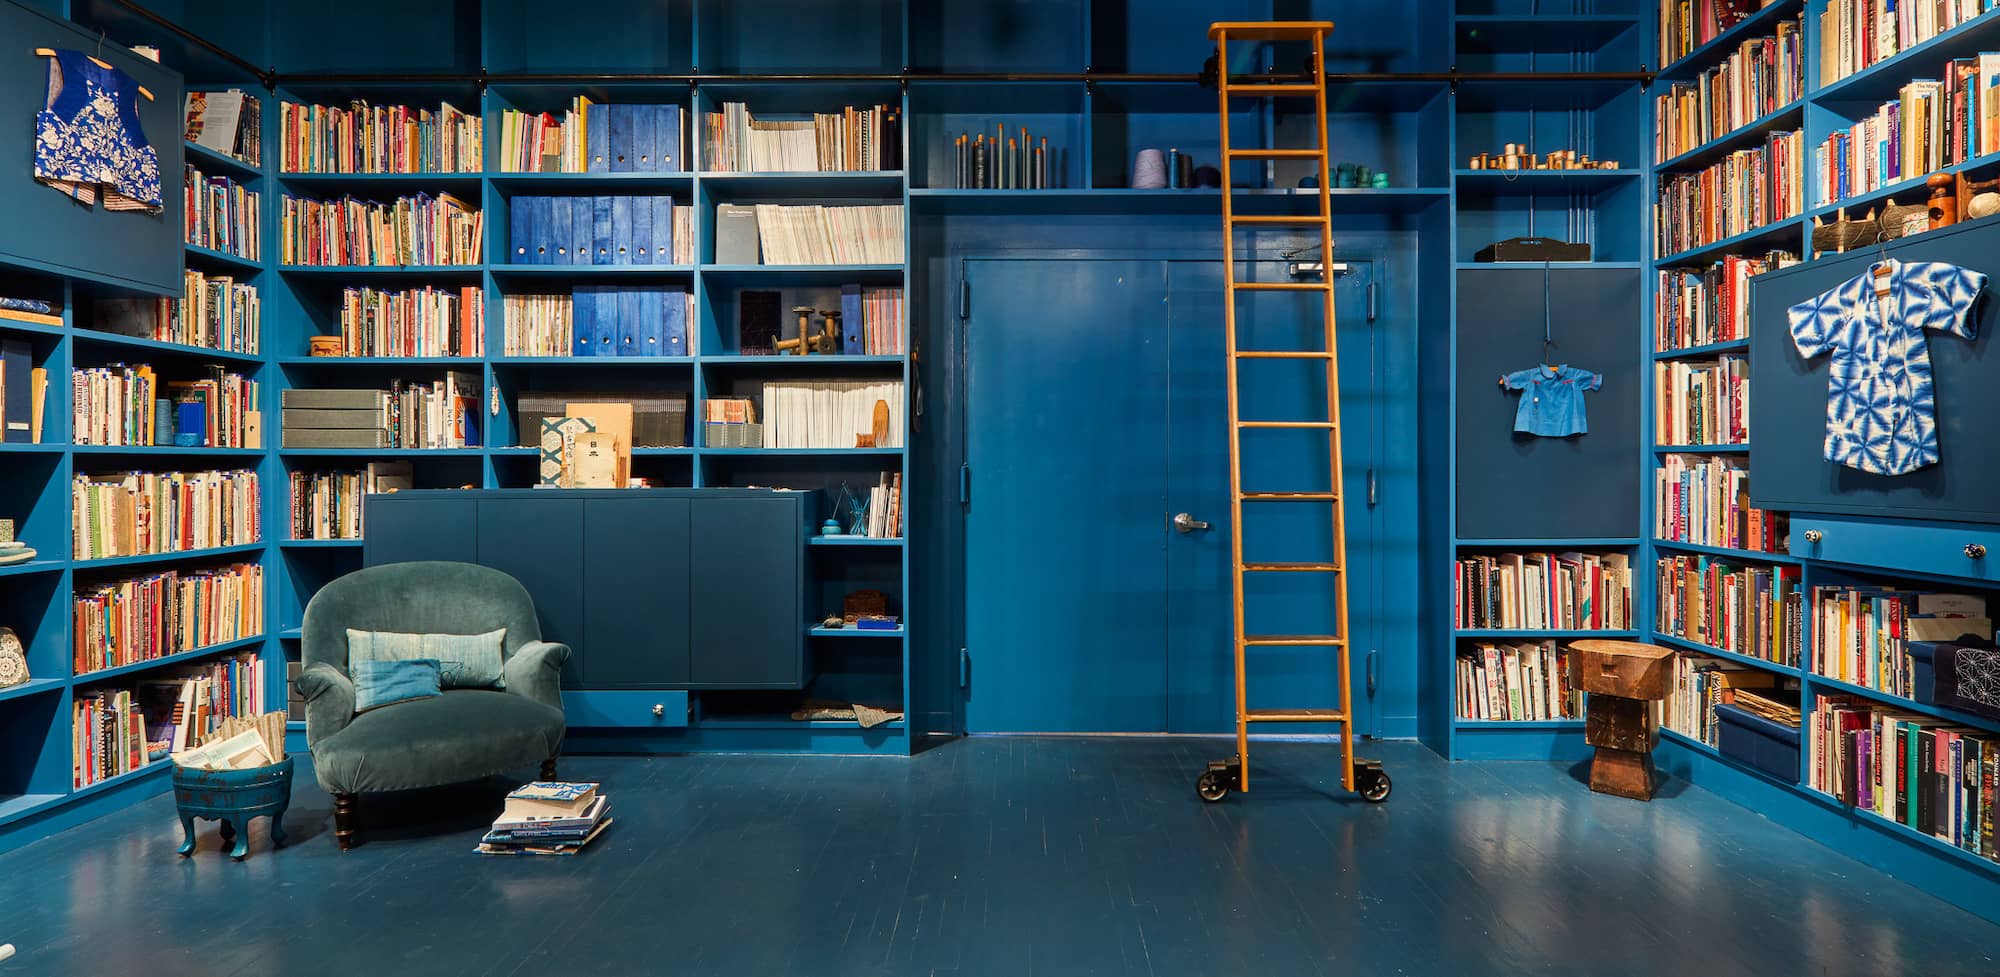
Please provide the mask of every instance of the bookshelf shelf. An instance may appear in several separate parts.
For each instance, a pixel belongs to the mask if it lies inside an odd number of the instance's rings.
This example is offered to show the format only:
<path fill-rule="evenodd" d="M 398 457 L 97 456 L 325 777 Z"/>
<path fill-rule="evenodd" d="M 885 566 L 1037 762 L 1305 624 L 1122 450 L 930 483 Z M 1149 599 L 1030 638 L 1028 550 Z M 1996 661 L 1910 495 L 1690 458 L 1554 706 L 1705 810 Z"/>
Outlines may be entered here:
<path fill-rule="evenodd" d="M 1539 194 L 1555 192 L 1568 192 L 1578 189 L 1594 190 L 1636 181 L 1644 176 L 1644 171 L 1628 168 L 1613 170 L 1591 169 L 1567 170 L 1522 170 L 1460 169 L 1452 172 L 1461 194 L 1470 192 L 1483 197 Z"/>
<path fill-rule="evenodd" d="M 279 455 L 288 457 L 413 458 L 460 458 L 481 456 L 485 449 L 474 447 L 461 448 L 280 448 Z"/>
<path fill-rule="evenodd" d="M 14 795 L 0 795 L 0 825 L 4 825 L 28 816 L 68 798 L 68 794 L 31 793 Z"/>
<path fill-rule="evenodd" d="M 1482 720 L 1455 718 L 1454 725 L 1459 728 L 1486 731 L 1526 730 L 1571 730 L 1584 728 L 1585 720 L 1579 718 L 1567 719 L 1533 720 Z"/>
<path fill-rule="evenodd" d="M 302 627 L 292 627 L 281 630 L 277 633 L 277 637 L 283 641 L 297 641 L 302 640 Z"/>
<path fill-rule="evenodd" d="M 207 458 L 244 461 L 259 459 L 266 455 L 262 448 L 211 447 L 205 446 L 74 445 L 71 450 L 74 455 L 86 457 L 109 456 L 117 457 L 136 456 L 182 458 Z"/>
<path fill-rule="evenodd" d="M 1746 454 L 1749 450 L 1749 444 L 1655 444 L 1652 450 L 1658 454 Z"/>
<path fill-rule="evenodd" d="M 231 546 L 177 551 L 164 553 L 70 561 L 72 568 L 79 571 L 118 568 L 197 560 L 220 557 L 246 555 L 263 552 L 266 548 L 264 542 Z"/>
<path fill-rule="evenodd" d="M 533 279 L 537 280 L 560 279 L 580 280 L 679 276 L 684 277 L 691 275 L 695 267 L 686 264 L 618 265 L 531 265 L 497 264 L 489 267 L 496 279 Z"/>
<path fill-rule="evenodd" d="M 2000 865 L 1904 824 L 1880 816 L 1870 811 L 1854 807 L 1803 783 L 1786 785 L 1810 801 L 1844 815 L 1851 822 L 1864 824 L 1904 842 L 1912 842 L 1972 866 L 1986 873 L 2000 872 Z"/>
<path fill-rule="evenodd" d="M 1638 537 L 1579 537 L 1575 538 L 1461 538 L 1456 541 L 1457 546 L 1468 548 L 1535 548 L 1539 549 L 1616 548 L 1637 546 L 1642 540 Z"/>
<path fill-rule="evenodd" d="M 730 198 L 773 197 L 827 199 L 836 204 L 843 198 L 870 195 L 899 198 L 903 191 L 904 172 L 900 171 L 804 171 L 800 172 L 703 172 L 698 175 L 699 182 L 714 192 Z"/>
<path fill-rule="evenodd" d="M 18 564 L 0 567 L 0 577 L 45 573 L 59 571 L 67 565 L 67 561 L 61 560 L 38 559 Z"/>
<path fill-rule="evenodd" d="M 1725 650 L 1669 634 L 1652 631 L 1647 636 L 1657 643 L 1683 651 L 1700 654 L 1748 665 L 1767 671 L 1794 678 L 1801 677 L 1800 669 L 1780 663 Z"/>
<path fill-rule="evenodd" d="M 1666 81 L 1680 81 L 1692 79 L 1702 71 L 1728 58 L 1743 40 L 1774 34 L 1777 24 L 1798 15 L 1802 9 L 1804 0 L 1779 0 L 1752 13 L 1708 42 L 1663 67 L 1656 78 Z"/>
<path fill-rule="evenodd" d="M 104 681 L 172 665 L 188 663 L 209 656 L 255 647 L 266 642 L 263 634 L 228 642 L 224 642 L 150 660 L 78 674 L 74 678 L 74 684 L 80 685 Z"/>
<path fill-rule="evenodd" d="M 1743 339 L 1652 353 L 1654 360 L 1669 360 L 1704 357 L 1725 353 L 1747 352 L 1749 345 L 1749 339 Z"/>
<path fill-rule="evenodd" d="M 159 777 L 172 769 L 174 764 L 169 760 L 164 759 L 156 761 L 150 761 L 143 767 L 70 792 L 67 797 L 72 800 L 104 792 L 138 781 Z"/>
<path fill-rule="evenodd" d="M 692 187 L 693 175 L 686 172 L 606 172 L 560 173 L 542 172 L 528 173 L 500 172 L 487 175 L 487 180 L 496 187 L 513 192 L 564 192 L 612 187 L 621 192 L 662 191 L 684 191 Z"/>
<path fill-rule="evenodd" d="M 1545 267 L 1554 271 L 1575 269 L 1592 270 L 1640 270 L 1644 265 L 1637 261 L 1595 261 L 1501 262 L 1461 261 L 1455 263 L 1454 270 L 1462 271 L 1475 270 L 1500 270 L 1541 272 Z"/>
<path fill-rule="evenodd" d="M 897 548 L 904 546 L 904 538 L 879 538 L 848 536 L 815 536 L 808 539 L 808 545 L 819 547 Z"/>
<path fill-rule="evenodd" d="M 1891 98 L 1911 77 L 1922 77 L 1925 71 L 1935 72 L 1937 66 L 1952 59 L 1975 56 L 1983 49 L 1990 49 L 2000 43 L 2000 13 L 1990 9 L 1980 15 L 1881 61 L 1818 88 L 1812 95 L 1815 102 L 1845 101 L 1850 102 L 1881 101 Z"/>
<path fill-rule="evenodd" d="M 285 357 L 278 359 L 279 365 L 288 367 L 315 366 L 432 366 L 447 368 L 458 367 L 476 368 L 482 361 L 479 357 L 312 357 Z"/>
<path fill-rule="evenodd" d="M 700 356 L 699 361 L 703 366 L 731 367 L 801 368 L 835 370 L 845 367 L 891 365 L 900 365 L 905 358 L 900 355 L 867 355 L 817 354 L 800 356 L 784 355 L 754 355 L 725 354 Z"/>
<path fill-rule="evenodd" d="M 361 547 L 365 541 L 361 539 L 339 539 L 323 540 L 301 539 L 282 540 L 278 545 L 285 549 L 353 549 Z"/>
<path fill-rule="evenodd" d="M 60 690 L 66 686 L 63 680 L 46 678 L 32 679 L 24 683 L 0 689 L 0 701 L 3 701 Z"/>
<path fill-rule="evenodd" d="M 51 454 L 62 453 L 69 447 L 59 443 L 45 443 L 0 443 L 0 454 L 9 453 L 32 454 Z"/>
<path fill-rule="evenodd" d="M 881 639 L 902 638 L 906 633 L 904 628 L 899 627 L 894 629 L 882 630 L 851 628 L 836 628 L 814 627 L 808 630 L 809 636 L 818 637 Z"/>
<path fill-rule="evenodd" d="M 1639 637 L 1636 630 L 1575 630 L 1553 629 L 1457 629 L 1453 632 L 1454 638 L 1539 639 L 1549 638 L 1558 639 L 1583 639 L 1587 638 L 1622 639 Z"/>
<path fill-rule="evenodd" d="M 1151 190 L 1120 188 L 1056 188 L 1037 190 L 914 188 L 910 192 L 911 206 L 925 211 L 984 216 L 1016 214 L 1165 215 L 1220 214 L 1220 190 L 1212 188 Z M 1381 188 L 1334 187 L 1329 190 L 1329 203 L 1335 213 L 1386 213 L 1423 208 L 1449 199 L 1452 191 L 1446 187 L 1409 186 Z M 1316 207 L 1317 191 L 1303 188 L 1237 191 L 1238 207 L 1245 213 L 1282 211 L 1310 203 Z"/>
<path fill-rule="evenodd" d="M 250 366 L 262 365 L 267 359 L 261 354 L 235 352 L 161 341 L 148 338 L 78 328 L 71 333 L 75 341 L 81 346 L 98 346 L 154 354 L 165 354 L 180 357 L 210 360 L 223 363 Z"/>
<path fill-rule="evenodd" d="M 1806 219 L 1802 217 L 1790 217 L 1695 248 L 1659 257 L 1655 263 L 1662 267 L 1707 264 L 1733 253 L 1749 253 L 1774 249 L 1782 249 L 1797 252 L 1804 243 Z"/>
<path fill-rule="evenodd" d="M 399 192 L 419 192 L 437 190 L 476 192 L 484 176 L 479 173 L 306 173 L 280 171 L 276 176 L 290 189 L 309 192 L 323 192 L 327 190 L 350 191 L 357 189 L 389 189 Z"/>
<path fill-rule="evenodd" d="M 906 449 L 896 448 L 853 448 L 831 449 L 799 448 L 719 448 L 703 447 L 698 449 L 703 456 L 748 457 L 761 456 L 778 457 L 782 456 L 803 457 L 901 457 Z"/>
<path fill-rule="evenodd" d="M 347 276 L 352 277 L 475 277 L 481 274 L 485 266 L 478 264 L 456 265 L 281 265 L 277 268 L 282 273 L 306 278 Z"/>
<path fill-rule="evenodd" d="M 0 332 L 12 332 L 45 336 L 62 336 L 65 332 L 64 326 L 56 325 L 49 325 L 12 318 L 0 314 Z"/>
<path fill-rule="evenodd" d="M 1806 102 L 1802 98 L 1777 109 L 1732 131 L 1662 162 L 1655 167 L 1655 171 L 1664 173 L 1686 169 L 1700 169 L 1739 149 L 1748 148 L 1761 141 L 1760 137 L 1771 132 L 1796 128 L 1802 119 Z"/>
<path fill-rule="evenodd" d="M 628 357 L 570 356 L 506 356 L 489 358 L 485 361 L 496 367 L 562 366 L 595 367 L 641 367 L 690 366 L 697 362 L 697 358 L 689 356 L 671 356 L 657 357 L 635 356 Z"/>
<path fill-rule="evenodd" d="M 1695 544 L 1663 539 L 1655 539 L 1651 542 L 1655 547 L 1745 561 L 1780 564 L 1799 564 L 1801 560 L 1783 552 L 1768 552 Z"/>
<path fill-rule="evenodd" d="M 190 265 L 212 268 L 219 268 L 225 271 L 254 275 L 263 272 L 263 264 L 259 261 L 196 245 L 189 244 L 183 246 Z"/>
<path fill-rule="evenodd" d="M 721 285 L 725 287 L 767 287 L 776 283 L 799 286 L 852 284 L 875 285 L 897 285 L 903 282 L 905 266 L 901 264 L 810 265 L 737 265 L 703 264 L 699 270 L 705 284 Z"/>
<path fill-rule="evenodd" d="M 255 181 L 263 178 L 262 170 L 232 156 L 189 142 L 183 142 L 184 160 L 200 169 L 208 176 L 226 176 L 239 181 Z"/>
<path fill-rule="evenodd" d="M 1803 675 L 1807 683 L 1824 690 L 1861 696 L 1904 710 L 1990 731 L 2000 731 L 2000 720 L 1993 719 L 1921 702 L 1832 678 L 1808 671 Z"/>
<path fill-rule="evenodd" d="M 1773 776 L 1767 772 L 1723 754 L 1719 750 L 1683 733 L 1661 726 L 1659 731 L 1662 739 L 1698 753 L 1727 765 L 1734 770 L 1753 775 L 1779 787 L 1790 790 L 1817 793 L 1796 781 Z"/>

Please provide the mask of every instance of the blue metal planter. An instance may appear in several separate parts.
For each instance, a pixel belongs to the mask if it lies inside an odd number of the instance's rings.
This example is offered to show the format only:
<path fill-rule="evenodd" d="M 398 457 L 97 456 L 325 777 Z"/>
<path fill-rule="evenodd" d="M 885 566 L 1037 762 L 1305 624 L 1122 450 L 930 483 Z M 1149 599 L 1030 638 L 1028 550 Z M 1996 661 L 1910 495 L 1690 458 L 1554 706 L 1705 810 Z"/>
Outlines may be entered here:
<path fill-rule="evenodd" d="M 220 832 L 224 842 L 234 841 L 230 856 L 239 861 L 247 855 L 248 823 L 256 817 L 269 816 L 273 845 L 283 845 L 286 839 L 282 821 L 290 802 L 294 764 L 290 757 L 276 764 L 243 770 L 215 771 L 175 768 L 173 775 L 174 794 L 186 839 L 177 852 L 186 858 L 196 849 L 195 818 L 221 820 Z"/>

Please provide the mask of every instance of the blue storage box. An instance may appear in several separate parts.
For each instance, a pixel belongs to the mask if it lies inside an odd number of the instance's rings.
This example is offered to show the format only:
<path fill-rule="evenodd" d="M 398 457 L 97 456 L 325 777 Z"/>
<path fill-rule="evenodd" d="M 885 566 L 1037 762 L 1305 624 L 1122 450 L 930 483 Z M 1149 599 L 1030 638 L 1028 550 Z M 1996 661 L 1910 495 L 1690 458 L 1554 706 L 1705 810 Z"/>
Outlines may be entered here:
<path fill-rule="evenodd" d="M 1718 724 L 1718 750 L 1722 755 L 1752 767 L 1787 783 L 1798 783 L 1800 772 L 1800 729 L 1773 721 L 1731 704 L 1723 703 L 1715 707 Z"/>
<path fill-rule="evenodd" d="M 2000 651 L 1968 638 L 1947 642 L 1910 641 L 1908 647 L 1912 662 L 1912 694 L 1916 701 L 2000 720 Z"/>

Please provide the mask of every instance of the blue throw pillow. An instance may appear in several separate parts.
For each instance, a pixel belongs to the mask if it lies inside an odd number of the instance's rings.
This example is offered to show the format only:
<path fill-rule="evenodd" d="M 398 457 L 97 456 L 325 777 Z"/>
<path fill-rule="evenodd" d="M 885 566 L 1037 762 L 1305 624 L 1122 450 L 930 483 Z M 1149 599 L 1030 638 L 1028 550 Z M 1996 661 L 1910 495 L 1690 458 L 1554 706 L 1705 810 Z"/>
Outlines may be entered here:
<path fill-rule="evenodd" d="M 474 635 L 440 634 L 417 634 L 365 631 L 349 628 L 347 632 L 349 664 L 367 661 L 435 660 L 440 668 L 442 689 L 487 689 L 504 687 L 502 650 L 506 633 L 505 628 Z"/>
<path fill-rule="evenodd" d="M 431 659 L 412 659 L 408 660 L 376 660 L 351 662 L 351 674 L 355 690 L 357 714 L 392 703 L 441 695 L 439 662 Z"/>

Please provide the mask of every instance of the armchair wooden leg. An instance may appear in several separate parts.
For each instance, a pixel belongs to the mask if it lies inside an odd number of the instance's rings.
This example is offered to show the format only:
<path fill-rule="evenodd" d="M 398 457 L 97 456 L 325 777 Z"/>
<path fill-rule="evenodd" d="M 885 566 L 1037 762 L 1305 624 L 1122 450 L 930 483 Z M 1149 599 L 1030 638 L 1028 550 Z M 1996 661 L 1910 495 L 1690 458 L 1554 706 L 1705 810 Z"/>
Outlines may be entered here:
<path fill-rule="evenodd" d="M 334 799 L 335 839 L 341 851 L 351 850 L 359 841 L 358 820 L 354 807 L 354 794 L 335 794 Z"/>
<path fill-rule="evenodd" d="M 543 781 L 552 781 L 556 779 L 557 773 L 556 758 L 553 756 L 543 761 L 541 765 L 539 779 Z"/>

